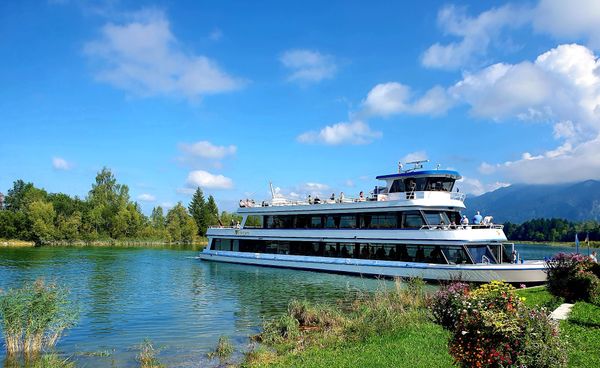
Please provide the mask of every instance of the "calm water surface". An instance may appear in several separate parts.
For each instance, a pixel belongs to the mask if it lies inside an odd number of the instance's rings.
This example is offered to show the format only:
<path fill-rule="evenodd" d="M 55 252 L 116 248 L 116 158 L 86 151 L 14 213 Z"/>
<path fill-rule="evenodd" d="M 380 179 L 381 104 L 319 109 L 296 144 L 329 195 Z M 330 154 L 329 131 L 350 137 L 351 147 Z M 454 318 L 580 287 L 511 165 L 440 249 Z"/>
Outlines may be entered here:
<path fill-rule="evenodd" d="M 136 347 L 147 337 L 160 349 L 159 360 L 171 367 L 198 367 L 212 364 L 206 358 L 206 353 L 214 348 L 220 335 L 228 335 L 241 351 L 248 345 L 248 336 L 259 331 L 263 319 L 275 316 L 283 311 L 291 299 L 296 298 L 318 301 L 334 301 L 359 290 L 367 291 L 389 286 L 389 282 L 367 278 L 281 269 L 204 262 L 194 259 L 195 251 L 171 249 L 107 248 L 32 248 L 12 249 L 0 248 L 0 289 L 19 286 L 24 282 L 40 277 L 66 285 L 72 292 L 71 297 L 80 305 L 81 315 L 77 326 L 69 331 L 59 342 L 58 349 L 81 366 L 92 367 L 135 367 Z M 543 258 L 561 251 L 573 251 L 573 248 L 566 248 L 531 245 L 520 245 L 516 248 L 525 259 Z M 109 357 L 90 357 L 88 353 L 109 352 Z M 0 361 L 4 360 L 4 346 L 0 350 Z"/>

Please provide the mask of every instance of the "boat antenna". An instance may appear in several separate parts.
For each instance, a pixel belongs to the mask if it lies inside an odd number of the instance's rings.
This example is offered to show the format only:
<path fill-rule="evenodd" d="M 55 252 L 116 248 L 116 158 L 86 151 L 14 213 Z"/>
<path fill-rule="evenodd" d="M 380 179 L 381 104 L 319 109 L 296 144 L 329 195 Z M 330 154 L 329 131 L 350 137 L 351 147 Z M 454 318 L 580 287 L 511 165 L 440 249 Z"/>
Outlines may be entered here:
<path fill-rule="evenodd" d="M 269 182 L 270 190 L 272 195 L 272 199 L 276 198 L 275 197 L 275 193 L 272 182 L 271 181 Z"/>
<path fill-rule="evenodd" d="M 414 161 L 405 163 L 407 165 L 414 165 L 414 167 L 410 169 L 407 169 L 406 172 L 412 171 L 423 168 L 423 163 L 426 163 L 430 161 L 428 160 L 418 160 Z"/>
<path fill-rule="evenodd" d="M 436 166 L 436 170 L 439 170 L 441 165 L 441 164 L 438 163 Z"/>
<path fill-rule="evenodd" d="M 402 170 L 403 166 L 402 162 L 398 162 L 398 173 L 402 173 Z"/>

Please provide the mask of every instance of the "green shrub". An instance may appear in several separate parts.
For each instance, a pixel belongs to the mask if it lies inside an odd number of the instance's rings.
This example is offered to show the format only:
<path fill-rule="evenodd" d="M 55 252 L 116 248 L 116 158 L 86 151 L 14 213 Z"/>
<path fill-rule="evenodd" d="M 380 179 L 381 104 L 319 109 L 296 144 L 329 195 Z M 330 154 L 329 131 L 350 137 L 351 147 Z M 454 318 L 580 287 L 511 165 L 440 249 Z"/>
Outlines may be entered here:
<path fill-rule="evenodd" d="M 150 340 L 145 339 L 139 347 L 139 352 L 136 358 L 140 365 L 140 368 L 162 368 L 165 366 L 160 363 L 156 357 L 158 350 L 154 346 Z"/>
<path fill-rule="evenodd" d="M 570 254 L 560 253 L 547 262 L 548 278 L 547 288 L 555 296 L 564 298 L 568 302 L 584 301 L 600 305 L 600 268 L 588 257 L 578 254 Z"/>
<path fill-rule="evenodd" d="M 22 352 L 29 354 L 36 354 L 55 345 L 65 329 L 74 325 L 78 310 L 68 301 L 68 293 L 66 289 L 53 284 L 46 284 L 43 280 L 39 279 L 32 283 L 26 283 L 22 288 L 12 289 L 0 296 L 0 311 L 7 353 L 12 354 Z"/>
<path fill-rule="evenodd" d="M 226 336 L 220 336 L 216 347 L 214 351 L 209 353 L 207 357 L 212 358 L 218 357 L 220 361 L 230 357 L 234 350 L 234 348 L 232 344 Z"/>

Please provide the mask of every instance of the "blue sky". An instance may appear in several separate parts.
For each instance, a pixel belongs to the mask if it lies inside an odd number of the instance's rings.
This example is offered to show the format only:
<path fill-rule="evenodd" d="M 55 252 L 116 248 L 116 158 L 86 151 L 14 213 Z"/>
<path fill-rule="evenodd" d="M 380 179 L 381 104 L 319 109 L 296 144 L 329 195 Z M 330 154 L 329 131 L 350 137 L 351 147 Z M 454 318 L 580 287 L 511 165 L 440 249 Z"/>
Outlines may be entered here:
<path fill-rule="evenodd" d="M 171 206 L 178 201 L 187 203 L 196 185 L 215 196 L 221 208 L 232 210 L 240 197 L 267 198 L 269 180 L 287 197 L 344 191 L 349 196 L 375 186 L 374 176 L 394 172 L 398 162 L 427 157 L 433 165 L 460 170 L 465 178 L 460 185 L 463 191 L 477 195 L 512 183 L 548 183 L 600 179 L 600 5 L 597 1 L 457 2 L 311 2 L 92 1 L 0 2 L 0 168 L 0 191 L 6 192 L 18 178 L 48 189 L 85 197 L 98 170 L 107 165 L 147 212 L 155 205 Z"/>

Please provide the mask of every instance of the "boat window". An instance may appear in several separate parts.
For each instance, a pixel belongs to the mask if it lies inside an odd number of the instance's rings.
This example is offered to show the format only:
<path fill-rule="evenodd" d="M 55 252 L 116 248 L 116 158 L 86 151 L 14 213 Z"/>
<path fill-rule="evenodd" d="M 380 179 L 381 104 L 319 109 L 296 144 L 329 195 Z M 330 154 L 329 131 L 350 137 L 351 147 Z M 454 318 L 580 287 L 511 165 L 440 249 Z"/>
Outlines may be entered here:
<path fill-rule="evenodd" d="M 450 178 L 436 177 L 428 177 L 425 191 L 444 191 L 451 192 L 454 185 L 455 179 Z"/>
<path fill-rule="evenodd" d="M 323 226 L 323 220 L 321 216 L 311 216 L 311 221 L 309 227 L 312 228 L 322 228 Z"/>
<path fill-rule="evenodd" d="M 492 252 L 492 253 L 498 262 L 499 263 L 511 263 L 512 259 L 508 253 L 503 245 L 504 244 L 492 243 L 487 245 L 488 246 Z"/>
<path fill-rule="evenodd" d="M 426 220 L 429 225 L 448 225 L 451 223 L 450 222 L 446 213 L 441 211 L 423 211 L 425 215 Z"/>
<path fill-rule="evenodd" d="M 232 240 L 230 239 L 214 239 L 213 242 L 213 249 L 217 250 L 230 251 L 232 250 Z"/>
<path fill-rule="evenodd" d="M 389 191 L 390 193 L 403 192 L 405 191 L 405 188 L 404 181 L 400 179 L 396 179 L 392 184 Z"/>
<path fill-rule="evenodd" d="M 354 215 L 341 215 L 339 219 L 339 228 L 356 228 L 357 226 L 356 216 Z"/>
<path fill-rule="evenodd" d="M 339 216 L 337 219 L 336 216 L 329 215 L 325 217 L 325 222 L 324 227 L 328 229 L 331 229 L 338 228 L 339 222 Z"/>
<path fill-rule="evenodd" d="M 471 263 L 469 258 L 466 252 L 463 247 L 458 247 L 448 246 L 450 247 L 441 248 L 447 260 L 452 264 L 462 264 Z"/>
<path fill-rule="evenodd" d="M 375 214 L 370 217 L 370 223 L 368 228 L 377 229 L 398 228 L 398 218 L 397 214 L 393 213 L 385 213 L 381 214 Z"/>
<path fill-rule="evenodd" d="M 233 240 L 232 251 L 237 251 L 235 252 L 239 251 L 239 240 L 235 239 L 237 240 Z"/>
<path fill-rule="evenodd" d="M 308 228 L 309 226 L 309 216 L 304 215 L 300 215 L 296 217 L 295 225 L 294 228 Z"/>
<path fill-rule="evenodd" d="M 495 257 L 492 253 L 488 245 L 485 244 L 481 245 L 469 245 L 467 246 L 472 258 L 475 263 L 485 263 L 487 259 L 488 263 L 497 263 Z"/>
<path fill-rule="evenodd" d="M 263 226 L 263 216 L 251 215 L 249 215 L 246 220 L 244 227 L 247 228 L 262 228 Z M 223 224 L 226 225 L 228 224 Z"/>
<path fill-rule="evenodd" d="M 425 224 L 420 212 L 418 211 L 408 211 L 404 213 L 403 212 L 402 228 L 420 228 Z"/>
<path fill-rule="evenodd" d="M 460 224 L 461 220 L 461 216 L 460 212 L 456 211 L 446 211 L 446 215 L 451 224 L 452 224 L 453 221 L 456 225 Z"/>

